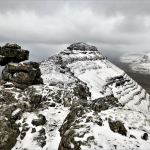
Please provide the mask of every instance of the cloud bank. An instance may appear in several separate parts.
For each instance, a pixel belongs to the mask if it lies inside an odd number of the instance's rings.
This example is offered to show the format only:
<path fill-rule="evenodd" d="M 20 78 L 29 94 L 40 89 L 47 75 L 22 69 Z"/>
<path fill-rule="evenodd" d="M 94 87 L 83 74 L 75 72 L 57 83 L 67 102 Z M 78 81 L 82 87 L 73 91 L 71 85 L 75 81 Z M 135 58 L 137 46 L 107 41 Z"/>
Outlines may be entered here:
<path fill-rule="evenodd" d="M 86 0 L 78 1 L 34 1 L 36 0 L 28 1 L 15 1 L 13 0 L 9 1 L 5 1 L 0 1 L 0 45 L 2 46 L 7 43 L 16 43 L 22 46 L 22 48 L 30 51 L 30 60 L 39 62 L 60 51 L 64 50 L 68 46 L 73 43 L 78 42 L 84 42 L 93 45 L 95 45 L 102 54 L 110 56 L 116 53 L 128 52 L 133 51 L 150 51 L 150 1 L 134 1 L 136 0 L 128 1 L 84 1 Z"/>

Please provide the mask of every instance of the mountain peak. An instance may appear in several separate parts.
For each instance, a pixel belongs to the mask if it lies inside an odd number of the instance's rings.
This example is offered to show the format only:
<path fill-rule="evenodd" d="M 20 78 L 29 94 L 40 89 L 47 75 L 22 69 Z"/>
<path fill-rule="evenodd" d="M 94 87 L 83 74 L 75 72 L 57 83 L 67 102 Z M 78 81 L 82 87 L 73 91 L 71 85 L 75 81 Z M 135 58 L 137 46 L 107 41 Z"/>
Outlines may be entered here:
<path fill-rule="evenodd" d="M 68 47 L 66 48 L 70 50 L 75 50 L 88 51 L 98 51 L 96 47 L 94 46 L 92 46 L 82 42 L 77 43 L 72 44 Z"/>

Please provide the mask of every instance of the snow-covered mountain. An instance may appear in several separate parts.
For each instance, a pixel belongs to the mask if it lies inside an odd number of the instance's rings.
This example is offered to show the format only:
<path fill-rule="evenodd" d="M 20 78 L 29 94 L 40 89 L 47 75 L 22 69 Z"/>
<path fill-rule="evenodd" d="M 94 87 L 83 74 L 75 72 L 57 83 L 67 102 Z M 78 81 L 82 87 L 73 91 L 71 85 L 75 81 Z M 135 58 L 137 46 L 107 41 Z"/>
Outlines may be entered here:
<path fill-rule="evenodd" d="M 150 53 L 128 53 L 120 57 L 119 61 L 121 61 L 121 62 L 129 64 L 130 69 L 134 72 L 137 72 L 141 74 L 145 74 L 149 75 L 150 73 Z"/>
<path fill-rule="evenodd" d="M 84 43 L 76 43 L 69 46 L 68 48 L 61 52 L 48 58 L 48 59 L 40 63 L 41 76 L 43 80 L 44 84 L 32 85 L 23 90 L 16 88 L 0 86 L 1 90 L 1 108 L 1 122 L 3 123 L 0 127 L 5 129 L 5 124 L 14 120 L 13 127 L 14 125 L 13 132 L 17 133 L 13 141 L 13 146 L 9 149 L 16 150 L 29 150 L 33 149 L 40 150 L 53 150 L 57 149 L 61 150 L 96 149 L 149 149 L 150 145 L 150 108 L 150 97 L 143 88 L 132 79 L 122 70 L 117 67 L 110 62 L 99 52 L 95 46 L 91 46 Z M 12 95 L 11 99 L 7 103 L 8 95 Z M 5 142 L 3 147 L 7 147 L 7 140 L 2 140 Z"/>

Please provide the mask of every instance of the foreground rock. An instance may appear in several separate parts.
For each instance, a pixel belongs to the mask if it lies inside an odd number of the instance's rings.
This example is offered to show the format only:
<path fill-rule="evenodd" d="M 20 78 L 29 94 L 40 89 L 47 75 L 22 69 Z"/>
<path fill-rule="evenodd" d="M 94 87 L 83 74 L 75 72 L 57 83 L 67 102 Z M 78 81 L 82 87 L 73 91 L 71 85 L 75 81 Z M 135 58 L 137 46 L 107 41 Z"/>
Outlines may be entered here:
<path fill-rule="evenodd" d="M 1 47 L 0 48 L 0 65 L 3 66 L 10 62 L 20 62 L 26 60 L 28 60 L 29 55 L 29 51 L 21 49 L 21 46 L 20 46 L 16 44 L 11 44 L 7 43 L 5 46 Z"/>
<path fill-rule="evenodd" d="M 7 120 L 6 118 L 1 116 L 0 119 L 0 150 L 10 150 L 15 144 L 17 140 L 16 140 L 19 135 L 20 131 L 19 130 L 18 125 L 12 122 L 10 121 L 12 120 Z"/>
<path fill-rule="evenodd" d="M 14 86 L 21 89 L 24 89 L 31 85 L 36 84 L 42 84 L 43 82 L 42 78 L 41 77 L 40 78 L 41 74 L 39 67 L 39 64 L 35 62 L 31 62 L 27 63 L 10 63 L 6 65 L 2 72 L 2 78 L 4 82 L 12 82 L 10 83 L 9 84 L 9 86 Z M 8 84 L 9 83 L 5 83 L 7 84 L 4 84 L 4 86 L 8 86 Z"/>

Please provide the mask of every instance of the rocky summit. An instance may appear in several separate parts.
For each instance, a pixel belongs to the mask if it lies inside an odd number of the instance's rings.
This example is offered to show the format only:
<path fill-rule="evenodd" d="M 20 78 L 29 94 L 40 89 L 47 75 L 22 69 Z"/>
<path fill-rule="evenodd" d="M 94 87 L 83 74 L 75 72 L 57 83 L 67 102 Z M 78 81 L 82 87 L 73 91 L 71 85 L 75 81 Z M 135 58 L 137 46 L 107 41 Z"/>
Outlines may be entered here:
<path fill-rule="evenodd" d="M 100 53 L 95 46 L 91 46 L 85 43 L 76 43 L 71 45 L 66 49 L 55 55 L 51 56 L 46 60 L 42 61 L 39 66 L 37 63 L 10 63 L 6 65 L 2 73 L 0 89 L 0 149 L 5 150 L 29 150 L 33 149 L 44 150 L 72 150 L 115 149 L 149 149 L 150 145 L 150 97 L 145 90 L 132 79 L 122 70 L 117 67 L 107 60 L 107 58 Z"/>
<path fill-rule="evenodd" d="M 21 49 L 21 46 L 17 45 L 18 44 L 13 44 L 7 43 L 7 44 L 1 47 L 0 48 L 0 65 L 3 66 L 10 62 L 20 62 L 24 60 L 28 60 L 29 55 L 29 51 Z"/>

